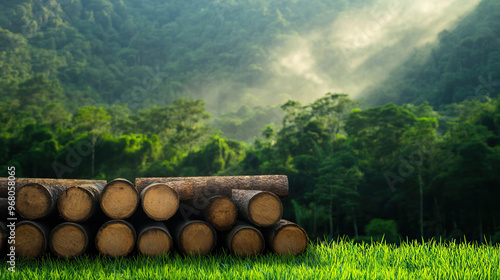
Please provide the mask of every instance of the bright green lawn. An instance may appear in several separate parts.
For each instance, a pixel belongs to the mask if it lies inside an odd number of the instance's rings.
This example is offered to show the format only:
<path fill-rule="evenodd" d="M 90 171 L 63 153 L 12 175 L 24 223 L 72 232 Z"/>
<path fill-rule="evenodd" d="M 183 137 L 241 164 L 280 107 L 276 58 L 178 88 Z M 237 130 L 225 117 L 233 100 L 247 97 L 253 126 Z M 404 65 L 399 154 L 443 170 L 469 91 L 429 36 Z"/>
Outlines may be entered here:
<path fill-rule="evenodd" d="M 462 244 L 454 244 L 440 245 L 434 242 L 424 244 L 406 243 L 399 247 L 384 244 L 362 245 L 344 241 L 327 244 L 311 244 L 306 253 L 298 257 L 269 255 L 245 259 L 224 255 L 185 258 L 175 254 L 155 259 L 136 257 L 112 259 L 104 257 L 84 257 L 69 261 L 46 257 L 39 260 L 18 260 L 16 273 L 12 275 L 6 272 L 7 267 L 4 261 L 0 266 L 1 279 L 146 279 L 319 279 L 500 279 L 500 248 L 483 245 L 477 246 Z"/>

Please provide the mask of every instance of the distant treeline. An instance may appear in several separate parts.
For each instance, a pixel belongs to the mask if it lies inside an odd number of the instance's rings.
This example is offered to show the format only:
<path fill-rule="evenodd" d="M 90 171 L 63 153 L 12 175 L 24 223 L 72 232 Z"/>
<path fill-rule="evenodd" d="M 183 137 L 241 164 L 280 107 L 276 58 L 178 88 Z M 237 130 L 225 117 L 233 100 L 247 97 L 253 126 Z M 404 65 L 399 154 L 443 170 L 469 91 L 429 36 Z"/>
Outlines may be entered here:
<path fill-rule="evenodd" d="M 296 220 L 314 237 L 344 235 L 356 236 L 384 234 L 386 239 L 397 241 L 398 235 L 418 238 L 422 232 L 425 237 L 461 238 L 465 233 L 468 239 L 499 238 L 500 189 L 500 98 L 483 102 L 477 99 L 451 105 L 444 112 L 437 112 L 427 104 L 397 106 L 393 104 L 362 110 L 344 94 L 329 94 L 306 106 L 292 100 L 282 105 L 283 120 L 281 126 L 267 125 L 252 145 L 226 138 L 206 124 L 208 117 L 202 100 L 178 99 L 171 106 L 142 109 L 133 114 L 126 106 L 82 107 L 72 114 L 58 103 L 48 104 L 44 110 L 33 104 L 27 105 L 24 110 L 13 112 L 3 103 L 0 137 L 0 170 L 15 164 L 18 177 L 45 177 L 113 179 L 119 177 L 131 179 L 144 176 L 189 176 L 243 174 L 287 174 L 290 182 L 290 196 L 285 205 L 285 218 Z"/>

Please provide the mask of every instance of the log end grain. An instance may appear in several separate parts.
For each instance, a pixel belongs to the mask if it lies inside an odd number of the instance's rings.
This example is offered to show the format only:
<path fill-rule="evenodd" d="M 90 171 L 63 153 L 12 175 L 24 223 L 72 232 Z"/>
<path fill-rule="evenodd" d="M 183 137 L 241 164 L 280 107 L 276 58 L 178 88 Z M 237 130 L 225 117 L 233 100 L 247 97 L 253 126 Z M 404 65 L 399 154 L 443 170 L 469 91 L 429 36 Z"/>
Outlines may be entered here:
<path fill-rule="evenodd" d="M 125 256 L 132 252 L 134 248 L 136 240 L 136 233 L 132 225 L 125 221 L 119 220 L 111 220 L 102 225 L 97 234 L 96 239 L 96 246 L 98 251 L 103 254 L 109 256 L 114 257 Z"/>
<path fill-rule="evenodd" d="M 230 245 L 230 251 L 234 254 L 241 257 L 247 257 L 256 255 L 264 251 L 265 246 L 265 242 L 263 237 L 261 233 L 257 229 L 251 228 L 244 228 L 237 231 L 232 237 Z"/>
<path fill-rule="evenodd" d="M 215 231 L 209 224 L 202 221 L 192 221 L 184 225 L 180 233 L 179 240 L 179 247 L 182 252 L 187 255 L 191 254 L 200 255 L 204 255 L 210 253 L 216 245 L 216 235 Z"/>
<path fill-rule="evenodd" d="M 130 217 L 134 213 L 137 208 L 139 200 L 139 196 L 137 191 L 134 185 L 130 181 L 123 179 L 115 179 L 109 183 L 105 186 L 102 192 L 101 201 L 101 208 L 106 215 L 112 219 L 124 219 Z"/>
<path fill-rule="evenodd" d="M 77 187 L 70 187 L 64 191 L 61 195 L 58 200 L 58 209 L 61 217 L 68 221 L 75 222 L 82 222 L 86 220 L 91 216 L 94 211 L 95 204 L 94 200 L 94 196 L 88 189 Z"/>
<path fill-rule="evenodd" d="M 141 232 L 138 238 L 137 245 L 139 252 L 147 256 L 153 257 L 160 256 L 169 252 L 170 252 L 173 246 L 172 238 L 168 232 L 161 228 L 152 227 L 154 228 L 149 228 Z"/>
<path fill-rule="evenodd" d="M 289 222 L 285 220 L 281 220 L 274 230 L 270 242 L 271 249 L 276 253 L 282 255 L 286 254 L 297 255 L 301 253 L 306 249 L 308 240 L 307 234 L 304 229 L 296 224 Z"/>
<path fill-rule="evenodd" d="M 206 219 L 215 229 L 223 231 L 228 229 L 232 227 L 235 223 L 238 215 L 237 209 L 235 205 L 232 200 L 226 197 L 222 196 L 217 196 L 210 198 L 209 203 L 204 211 Z"/>
<path fill-rule="evenodd" d="M 31 221 L 23 221 L 16 226 L 15 233 L 16 238 L 15 251 L 17 255 L 23 258 L 35 258 L 39 256 L 45 252 L 47 248 L 47 235 L 43 228 L 41 228 L 39 224 Z"/>
<path fill-rule="evenodd" d="M 280 200 L 277 196 L 272 193 L 268 192 L 260 192 L 251 199 L 249 203 L 249 207 L 248 211 L 250 220 L 254 223 L 259 226 L 270 226 L 277 223 L 281 218 L 283 209 L 282 208 L 282 204 Z"/>
<path fill-rule="evenodd" d="M 141 201 L 143 209 L 147 216 L 154 220 L 159 221 L 163 221 L 167 220 L 173 216 L 177 211 L 179 207 L 179 198 L 177 192 L 167 184 L 160 183 L 156 183 L 150 185 L 144 189 L 141 193 Z"/>
<path fill-rule="evenodd" d="M 84 253 L 87 248 L 89 240 L 88 239 L 88 235 L 85 229 L 80 225 L 73 223 L 69 222 L 58 225 L 54 228 L 51 233 L 50 244 L 50 248 L 52 252 L 56 255 L 60 257 L 73 258 L 78 256 Z"/>
<path fill-rule="evenodd" d="M 16 195 L 16 209 L 19 215 L 27 219 L 37 219 L 42 217 L 48 214 L 51 210 L 53 206 L 53 199 L 49 190 L 43 185 L 36 183 L 31 183 L 25 185 L 17 190 Z"/>

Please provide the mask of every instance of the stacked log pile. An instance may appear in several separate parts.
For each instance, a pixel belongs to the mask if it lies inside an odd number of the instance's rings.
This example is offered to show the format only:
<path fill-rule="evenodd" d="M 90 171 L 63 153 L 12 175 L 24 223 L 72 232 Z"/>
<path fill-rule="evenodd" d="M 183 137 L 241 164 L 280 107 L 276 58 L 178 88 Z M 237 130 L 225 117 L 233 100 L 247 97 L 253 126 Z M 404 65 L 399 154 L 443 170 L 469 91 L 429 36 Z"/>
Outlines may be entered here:
<path fill-rule="evenodd" d="M 163 255 L 175 250 L 187 255 L 191 254 L 206 255 L 218 248 L 224 248 L 235 256 L 248 257 L 263 253 L 266 249 L 277 254 L 300 254 L 306 249 L 308 238 L 306 232 L 298 225 L 282 219 L 283 207 L 280 199 L 288 196 L 288 178 L 281 175 L 260 176 L 177 177 L 137 178 L 134 183 L 122 178 L 108 182 L 101 180 L 31 179 L 16 179 L 15 207 L 17 215 L 15 234 L 15 252 L 20 257 L 38 257 L 50 250 L 56 257 L 73 258 L 86 253 L 99 253 L 110 257 L 126 256 L 134 252 L 151 257 Z M 7 178 L 0 178 L 0 250 L 6 246 L 7 230 L 5 226 L 8 205 L 7 194 Z"/>

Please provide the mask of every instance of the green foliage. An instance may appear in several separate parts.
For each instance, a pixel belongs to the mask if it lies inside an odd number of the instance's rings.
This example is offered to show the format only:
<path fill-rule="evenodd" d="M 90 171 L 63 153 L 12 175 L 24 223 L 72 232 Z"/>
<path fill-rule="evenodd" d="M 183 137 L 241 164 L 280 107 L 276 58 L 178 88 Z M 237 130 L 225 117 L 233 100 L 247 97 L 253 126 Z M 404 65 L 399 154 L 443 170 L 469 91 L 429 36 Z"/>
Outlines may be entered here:
<path fill-rule="evenodd" d="M 427 101 L 437 107 L 442 105 L 474 99 L 484 101 L 487 97 L 494 98 L 499 95 L 500 77 L 498 71 L 500 67 L 500 2 L 493 0 L 482 0 L 476 9 L 460 21 L 453 30 L 443 30 L 438 37 L 438 42 L 418 50 L 402 65 L 394 70 L 388 79 L 365 94 L 364 102 L 374 105 L 382 105 L 388 102 L 393 102 L 397 104 L 410 103 L 418 104 Z"/>
<path fill-rule="evenodd" d="M 372 219 L 365 227 L 365 231 L 368 235 L 373 237 L 379 240 L 383 239 L 390 242 L 394 242 L 398 241 L 397 225 L 394 220 Z"/>

